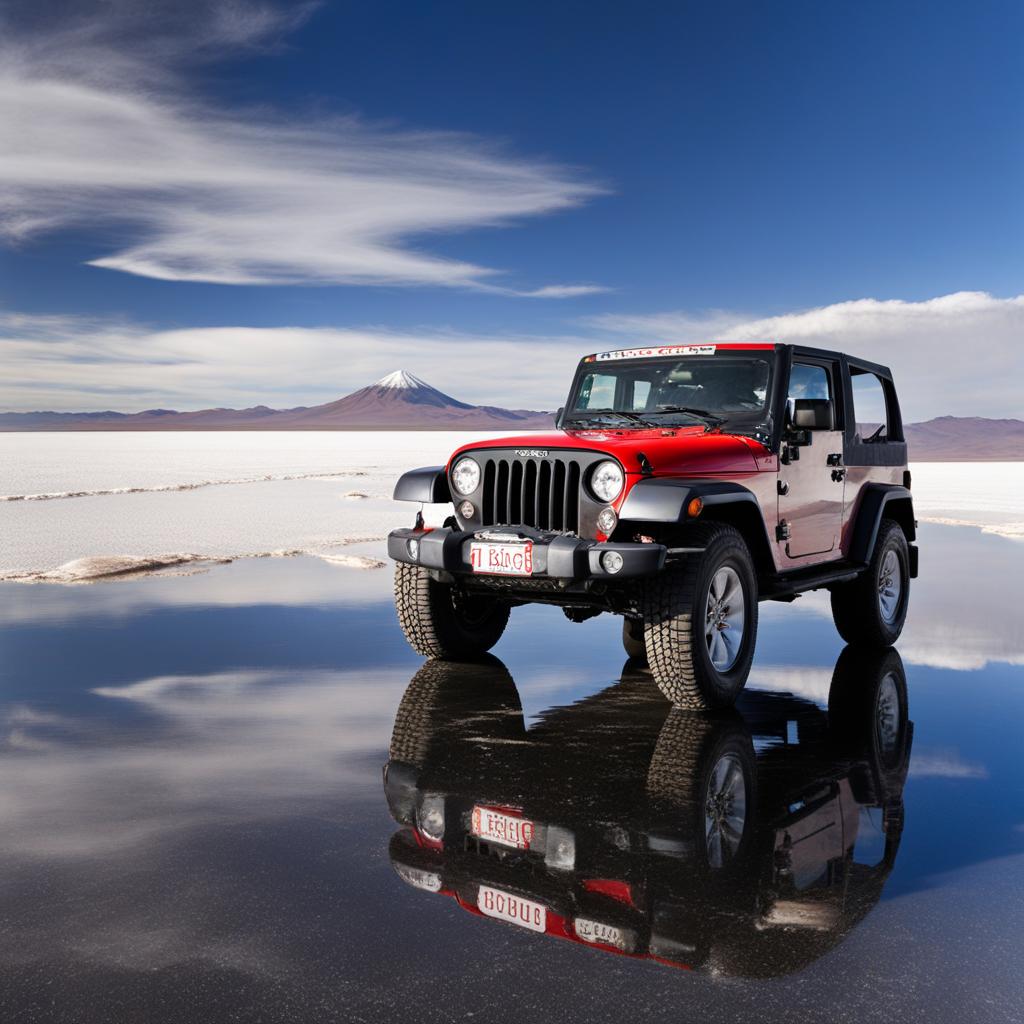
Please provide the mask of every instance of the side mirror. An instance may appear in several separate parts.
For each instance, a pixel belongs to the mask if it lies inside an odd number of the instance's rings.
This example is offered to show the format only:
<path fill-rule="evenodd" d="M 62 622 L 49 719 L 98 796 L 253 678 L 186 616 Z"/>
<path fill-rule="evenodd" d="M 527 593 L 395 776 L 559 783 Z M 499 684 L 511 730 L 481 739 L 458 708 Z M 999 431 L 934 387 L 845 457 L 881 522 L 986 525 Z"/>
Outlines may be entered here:
<path fill-rule="evenodd" d="M 559 408 L 555 414 L 554 421 L 556 427 L 560 426 L 562 418 L 564 411 L 564 406 Z"/>
<path fill-rule="evenodd" d="M 834 430 L 834 409 L 832 401 L 827 399 L 795 399 L 792 404 L 792 411 L 791 424 L 796 430 Z"/>

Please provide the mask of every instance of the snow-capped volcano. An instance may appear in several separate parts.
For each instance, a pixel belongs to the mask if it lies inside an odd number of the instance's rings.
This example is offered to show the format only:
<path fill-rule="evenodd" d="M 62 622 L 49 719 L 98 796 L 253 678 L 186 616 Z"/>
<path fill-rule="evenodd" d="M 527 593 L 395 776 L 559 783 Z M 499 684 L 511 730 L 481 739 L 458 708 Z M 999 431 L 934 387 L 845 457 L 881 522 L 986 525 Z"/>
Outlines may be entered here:
<path fill-rule="evenodd" d="M 344 403 L 344 407 L 349 410 L 360 409 L 369 404 L 380 402 L 387 404 L 398 402 L 421 406 L 433 406 L 438 408 L 471 409 L 475 407 L 459 401 L 441 392 L 407 370 L 399 369 L 381 378 L 372 384 L 353 393 L 333 404 L 338 405 Z"/>
<path fill-rule="evenodd" d="M 394 388 L 431 388 L 424 381 L 408 371 L 403 369 L 399 369 L 381 378 L 372 384 L 371 387 Z"/>
<path fill-rule="evenodd" d="M 399 369 L 360 389 L 334 402 L 289 414 L 289 426 L 335 428 L 446 428 L 503 429 L 511 426 L 549 428 L 552 424 L 551 414 L 524 410 L 509 410 L 486 406 L 475 406 L 458 400 L 442 392 L 407 370 Z"/>

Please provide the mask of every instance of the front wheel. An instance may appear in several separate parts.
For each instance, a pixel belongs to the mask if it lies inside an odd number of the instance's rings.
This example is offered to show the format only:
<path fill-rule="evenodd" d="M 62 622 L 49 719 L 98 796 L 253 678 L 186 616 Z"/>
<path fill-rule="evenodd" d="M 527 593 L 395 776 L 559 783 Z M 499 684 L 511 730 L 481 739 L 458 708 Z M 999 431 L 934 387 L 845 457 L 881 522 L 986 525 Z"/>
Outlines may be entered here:
<path fill-rule="evenodd" d="M 395 602 L 399 623 L 410 646 L 421 656 L 455 661 L 476 658 L 490 650 L 500 639 L 509 620 L 510 608 L 507 603 L 482 594 L 466 600 L 452 585 L 436 581 L 423 567 L 397 563 L 394 584 Z"/>
<path fill-rule="evenodd" d="M 893 519 L 882 519 L 872 557 L 866 569 L 854 581 L 834 586 L 831 593 L 831 606 L 837 630 L 847 643 L 879 648 L 891 646 L 900 636 L 907 614 L 909 599 L 909 546 L 902 529 Z"/>
<path fill-rule="evenodd" d="M 692 530 L 687 543 L 705 548 L 701 554 L 669 568 L 648 586 L 644 603 L 644 641 L 650 669 L 662 693 L 678 707 L 701 710 L 732 705 L 747 680 L 753 657 L 758 619 L 757 586 L 751 555 L 740 533 L 731 526 L 710 522 Z"/>

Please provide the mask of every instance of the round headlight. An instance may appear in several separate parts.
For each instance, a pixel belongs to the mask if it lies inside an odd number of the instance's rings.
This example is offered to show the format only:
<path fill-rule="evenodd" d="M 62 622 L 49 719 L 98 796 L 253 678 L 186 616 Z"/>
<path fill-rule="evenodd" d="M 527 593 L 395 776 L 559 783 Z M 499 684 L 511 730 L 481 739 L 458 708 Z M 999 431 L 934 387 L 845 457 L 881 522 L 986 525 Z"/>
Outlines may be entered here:
<path fill-rule="evenodd" d="M 471 494 L 478 488 L 480 480 L 480 468 L 476 461 L 468 457 L 460 460 L 452 470 L 452 483 L 456 490 L 463 495 Z"/>
<path fill-rule="evenodd" d="M 624 480 L 622 471 L 617 463 L 610 461 L 604 461 L 597 465 L 591 477 L 591 488 L 596 496 L 603 501 L 611 502 L 618 496 L 622 489 Z"/>
<path fill-rule="evenodd" d="M 420 831 L 431 840 L 438 841 L 443 839 L 445 828 L 444 797 L 437 794 L 424 794 L 421 800 L 417 816 L 417 823 Z"/>

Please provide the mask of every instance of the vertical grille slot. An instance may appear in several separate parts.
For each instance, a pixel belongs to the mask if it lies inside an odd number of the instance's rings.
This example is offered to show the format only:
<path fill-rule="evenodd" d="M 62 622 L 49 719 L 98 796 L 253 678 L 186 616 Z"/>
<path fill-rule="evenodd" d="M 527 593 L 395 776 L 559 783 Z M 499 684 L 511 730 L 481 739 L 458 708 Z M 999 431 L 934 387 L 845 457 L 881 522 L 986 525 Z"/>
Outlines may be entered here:
<path fill-rule="evenodd" d="M 510 517 L 508 484 L 509 476 L 509 463 L 505 460 L 500 460 L 497 465 L 497 477 L 495 491 L 495 508 L 496 522 L 509 523 Z"/>
<path fill-rule="evenodd" d="M 525 514 L 523 489 L 524 477 L 524 463 L 515 460 L 510 467 L 509 504 L 509 523 L 523 523 L 528 525 Z"/>
<path fill-rule="evenodd" d="M 563 500 L 563 529 L 578 530 L 578 507 L 581 470 L 579 464 L 574 461 L 568 464 L 567 471 L 567 478 Z"/>
<path fill-rule="evenodd" d="M 496 467 L 494 459 L 487 459 L 484 464 L 483 473 L 482 504 L 482 523 L 487 524 L 495 523 L 496 494 Z"/>
<path fill-rule="evenodd" d="M 546 461 L 540 461 L 538 472 L 537 501 L 537 528 L 542 529 L 550 529 L 549 499 L 550 501 L 552 468 L 550 463 Z"/>
<path fill-rule="evenodd" d="M 537 483 L 538 463 L 532 459 L 525 464 L 524 469 L 522 496 L 524 518 L 530 516 L 530 522 L 539 527 L 539 519 L 537 499 Z"/>
<path fill-rule="evenodd" d="M 550 529 L 557 530 L 564 530 L 564 511 L 563 507 L 566 471 L 565 463 L 558 461 L 553 464 L 552 481 L 549 498 L 549 517 Z"/>

